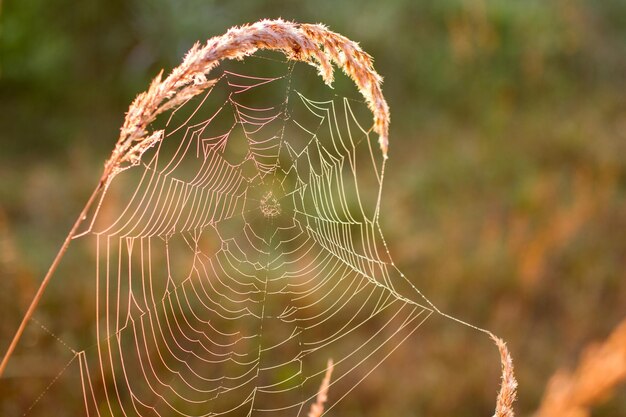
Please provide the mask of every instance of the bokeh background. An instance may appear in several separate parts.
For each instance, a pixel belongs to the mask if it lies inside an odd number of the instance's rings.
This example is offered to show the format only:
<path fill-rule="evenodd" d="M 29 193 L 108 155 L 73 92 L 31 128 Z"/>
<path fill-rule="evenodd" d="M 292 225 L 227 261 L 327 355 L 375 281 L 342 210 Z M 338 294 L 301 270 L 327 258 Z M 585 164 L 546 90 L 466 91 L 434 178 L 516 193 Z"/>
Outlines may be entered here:
<path fill-rule="evenodd" d="M 385 78 L 384 91 L 392 110 L 390 159 L 384 191 L 382 226 L 396 263 L 440 309 L 503 336 L 512 351 L 520 384 L 518 414 L 529 415 L 537 407 L 549 376 L 557 369 L 573 365 L 586 344 L 605 337 L 626 314 L 626 8 L 625 0 L 466 0 L 308 1 L 112 0 L 106 1 L 30 0 L 0 3 L 0 349 L 3 353 L 48 265 L 100 175 L 103 162 L 109 154 L 130 101 L 160 69 L 175 67 L 189 47 L 234 25 L 274 17 L 322 23 L 358 42 L 375 58 L 376 68 Z M 420 329 L 420 345 L 403 344 L 384 366 L 354 392 L 360 405 L 349 415 L 388 416 L 484 416 L 493 413 L 499 366 L 496 350 L 482 335 L 439 320 Z M 73 304 L 71 294 L 87 294 L 83 284 L 69 280 L 50 295 L 53 316 L 44 318 L 62 337 L 63 321 L 90 323 Z M 626 389 L 622 386 L 593 411 L 593 416 L 626 415 Z M 49 336 L 40 328 L 27 332 L 26 345 Z M 64 415 L 61 402 L 54 414 Z"/>

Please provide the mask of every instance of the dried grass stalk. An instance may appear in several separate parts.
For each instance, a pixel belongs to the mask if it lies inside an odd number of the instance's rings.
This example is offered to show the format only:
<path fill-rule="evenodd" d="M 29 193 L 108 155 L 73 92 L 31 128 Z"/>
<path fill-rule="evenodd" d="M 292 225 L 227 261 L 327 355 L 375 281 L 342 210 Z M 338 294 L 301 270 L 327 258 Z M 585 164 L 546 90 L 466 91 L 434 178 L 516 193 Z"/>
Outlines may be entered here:
<path fill-rule="evenodd" d="M 356 84 L 373 114 L 374 121 L 373 130 L 379 134 L 379 142 L 384 156 L 387 157 L 389 116 L 389 110 L 380 87 L 382 79 L 373 68 L 372 59 L 354 42 L 318 24 L 301 24 L 278 20 L 262 20 L 253 24 L 231 28 L 226 34 L 209 39 L 202 47 L 199 43 L 194 45 L 182 61 L 164 80 L 162 72 L 153 80 L 148 90 L 137 97 L 130 106 L 121 129 L 120 136 L 110 157 L 106 162 L 103 173 L 98 184 L 72 227 L 38 289 L 0 364 L 0 378 L 13 352 L 40 300 L 55 270 L 92 206 L 117 173 L 139 163 L 142 156 L 147 150 L 163 140 L 163 131 L 149 132 L 148 126 L 162 112 L 178 107 L 215 84 L 215 80 L 207 79 L 207 75 L 224 59 L 242 59 L 261 49 L 280 50 L 290 59 L 306 62 L 316 67 L 326 83 L 331 84 L 333 80 L 333 63 L 340 67 Z"/>
<path fill-rule="evenodd" d="M 514 417 L 513 403 L 515 402 L 517 394 L 517 382 L 514 375 L 514 370 L 512 358 L 504 341 L 492 334 L 490 335 L 498 347 L 500 354 L 502 371 L 501 380 L 501 387 L 498 395 L 494 417 Z"/>
<path fill-rule="evenodd" d="M 586 417 L 591 415 L 590 407 L 609 397 L 616 386 L 626 380 L 626 319 L 613 332 L 607 340 L 600 344 L 594 344 L 588 347 L 583 354 L 577 368 L 572 372 L 564 370 L 557 371 L 548 383 L 541 405 L 534 416 L 539 417 L 557 416 L 564 417 Z"/>
<path fill-rule="evenodd" d="M 163 112 L 178 107 L 215 84 L 215 80 L 206 78 L 222 59 L 242 59 L 262 49 L 282 51 L 289 59 L 306 62 L 316 67 L 324 81 L 330 85 L 333 81 L 333 63 L 343 70 L 355 83 L 373 114 L 373 129 L 379 136 L 379 145 L 386 159 L 388 147 L 389 109 L 381 90 L 382 77 L 373 69 L 372 58 L 354 42 L 343 36 L 328 30 L 325 26 L 317 24 L 301 24 L 278 20 L 262 20 L 253 24 L 232 28 L 226 34 L 209 39 L 202 47 L 198 42 L 189 51 L 181 64 L 164 79 L 162 72 L 153 80 L 148 90 L 137 97 L 130 106 L 120 132 L 120 136 L 110 157 L 106 162 L 102 177 L 69 233 L 43 280 L 22 321 L 0 365 L 0 377 L 5 370 L 10 357 L 61 259 L 93 204 L 117 173 L 139 163 L 143 154 L 164 139 L 163 131 L 150 132 L 148 126 Z M 515 400 L 517 383 L 514 378 L 512 360 L 503 341 L 490 333 L 500 350 L 502 366 L 502 384 L 498 399 L 495 417 L 513 417 L 512 404 Z M 323 413 L 334 363 L 330 361 L 315 404 L 311 406 L 309 417 L 319 417 Z"/>
<path fill-rule="evenodd" d="M 125 119 L 120 136 L 112 155 L 105 165 L 105 177 L 109 178 L 121 170 L 138 163 L 143 153 L 162 139 L 160 132 L 148 133 L 148 125 L 162 112 L 177 107 L 214 84 L 215 80 L 207 79 L 207 75 L 224 59 L 241 59 L 261 49 L 280 50 L 290 59 L 306 62 L 315 66 L 326 83 L 330 85 L 333 80 L 333 63 L 339 67 L 354 81 L 373 114 L 374 121 L 373 130 L 379 134 L 379 143 L 385 158 L 387 154 L 388 142 L 389 110 L 380 87 L 382 79 L 373 68 L 372 58 L 354 42 L 341 35 L 328 30 L 325 26 L 318 24 L 301 24 L 278 20 L 262 20 L 253 24 L 232 28 L 226 34 L 209 39 L 203 46 L 198 43 L 188 52 L 182 63 L 163 80 L 162 73 L 155 78 L 147 91 L 139 95 L 131 105 Z"/>
<path fill-rule="evenodd" d="M 435 311 L 442 316 L 468 327 L 481 332 L 489 336 L 494 342 L 498 348 L 500 354 L 501 372 L 501 385 L 498 393 L 494 415 L 493 417 L 515 417 L 513 405 L 517 397 L 517 388 L 518 384 L 515 377 L 513 361 L 505 342 L 488 330 L 470 324 L 443 312 L 429 302 Z"/>
<path fill-rule="evenodd" d="M 325 376 L 321 384 L 317 395 L 316 402 L 312 404 L 309 412 L 307 417 L 319 417 L 323 415 L 324 409 L 324 404 L 326 403 L 328 396 L 328 391 L 329 389 L 331 376 L 334 368 L 334 364 L 332 360 L 333 359 L 329 359 L 327 365 Z"/>

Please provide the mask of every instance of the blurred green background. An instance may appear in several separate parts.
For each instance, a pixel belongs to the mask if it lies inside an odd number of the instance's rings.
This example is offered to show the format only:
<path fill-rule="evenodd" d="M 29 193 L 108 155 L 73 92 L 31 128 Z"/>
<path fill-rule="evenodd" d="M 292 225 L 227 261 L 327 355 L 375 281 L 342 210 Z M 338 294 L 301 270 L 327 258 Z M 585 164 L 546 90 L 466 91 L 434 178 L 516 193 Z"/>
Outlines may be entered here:
<path fill-rule="evenodd" d="M 195 41 L 220 34 L 233 25 L 277 17 L 305 22 L 320 22 L 358 42 L 375 58 L 376 69 L 385 77 L 384 90 L 392 111 L 390 158 L 384 191 L 382 226 L 396 263 L 440 309 L 503 336 L 514 356 L 520 386 L 519 415 L 529 415 L 537 405 L 549 376 L 560 367 L 572 365 L 587 342 L 605 337 L 626 314 L 626 1 L 622 0 L 466 0 L 308 1 L 112 0 L 108 1 L 28 0 L 1 2 L 0 67 L 0 350 L 4 351 L 46 268 L 97 179 L 115 141 L 127 106 L 161 68 L 173 68 Z M 460 331 L 458 326 L 439 321 L 422 329 L 419 349 L 406 343 L 385 363 L 386 375 L 396 379 L 371 378 L 356 390 L 363 407 L 352 415 L 385 416 L 490 416 L 494 407 L 499 363 L 494 347 L 474 332 Z M 626 391 L 624 387 L 593 412 L 595 416 L 626 415 Z M 68 282 L 57 301 L 55 317 L 84 321 L 62 297 L 79 284 Z"/>

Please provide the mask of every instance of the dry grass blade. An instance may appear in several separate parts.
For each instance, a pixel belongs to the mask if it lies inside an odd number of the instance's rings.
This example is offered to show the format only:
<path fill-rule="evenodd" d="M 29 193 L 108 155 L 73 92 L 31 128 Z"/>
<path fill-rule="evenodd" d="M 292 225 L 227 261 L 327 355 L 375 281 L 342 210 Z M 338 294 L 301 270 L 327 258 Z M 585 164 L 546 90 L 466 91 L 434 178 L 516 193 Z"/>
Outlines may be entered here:
<path fill-rule="evenodd" d="M 512 358 L 504 341 L 492 334 L 489 334 L 498 347 L 500 354 L 502 371 L 501 380 L 501 387 L 498 395 L 494 417 L 514 417 L 513 403 L 515 402 L 517 394 L 517 382 L 515 378 Z"/>
<path fill-rule="evenodd" d="M 590 408 L 608 397 L 613 389 L 619 384 L 626 380 L 626 320 L 624 320 L 613 332 L 605 342 L 589 346 L 584 353 L 576 369 L 572 373 L 561 369 L 550 379 L 541 404 L 534 417 L 560 416 L 565 417 L 583 417 L 591 415 Z"/>
<path fill-rule="evenodd" d="M 312 404 L 309 412 L 307 417 L 319 417 L 323 414 L 324 410 L 324 405 L 328 398 L 328 391 L 329 389 L 331 376 L 334 368 L 334 364 L 332 360 L 333 359 L 329 359 L 327 365 L 325 376 L 321 384 L 317 395 L 316 402 Z"/>

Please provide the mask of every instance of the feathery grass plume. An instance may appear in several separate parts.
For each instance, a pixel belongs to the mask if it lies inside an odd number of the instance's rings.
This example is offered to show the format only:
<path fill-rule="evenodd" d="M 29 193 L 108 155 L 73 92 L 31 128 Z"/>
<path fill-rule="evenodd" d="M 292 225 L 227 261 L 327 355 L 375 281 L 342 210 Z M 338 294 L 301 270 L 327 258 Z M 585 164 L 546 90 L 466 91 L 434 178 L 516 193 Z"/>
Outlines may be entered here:
<path fill-rule="evenodd" d="M 373 129 L 379 136 L 379 142 L 383 155 L 387 157 L 388 141 L 389 109 L 381 90 L 382 77 L 373 69 L 372 58 L 354 42 L 343 36 L 328 30 L 325 26 L 318 24 L 301 24 L 278 19 L 274 20 L 262 20 L 253 24 L 231 28 L 226 34 L 209 39 L 203 47 L 197 43 L 187 54 L 180 66 L 176 67 L 164 80 L 161 73 L 155 78 L 147 91 L 139 95 L 130 106 L 120 133 L 120 137 L 110 158 L 106 163 L 103 179 L 107 181 L 120 171 L 138 163 L 143 153 L 162 139 L 162 132 L 149 133 L 146 128 L 161 113 L 180 105 L 215 84 L 215 80 L 207 79 L 207 75 L 224 59 L 241 59 L 261 49 L 277 50 L 283 52 L 289 59 L 303 61 L 315 66 L 326 83 L 330 85 L 333 80 L 333 63 L 343 70 L 355 83 L 373 114 L 374 122 Z"/>
<path fill-rule="evenodd" d="M 617 326 L 607 340 L 600 344 L 593 344 L 586 348 L 576 369 L 572 372 L 564 370 L 557 371 L 549 381 L 540 406 L 534 417 L 560 416 L 565 417 L 586 417 L 591 415 L 590 408 L 608 397 L 616 386 L 626 380 L 626 319 Z"/>
<path fill-rule="evenodd" d="M 319 417 L 323 414 L 324 410 L 324 404 L 326 403 L 328 396 L 328 391 L 329 389 L 331 376 L 334 368 L 334 364 L 332 360 L 333 359 L 329 359 L 327 365 L 325 376 L 321 383 L 320 388 L 317 395 L 316 402 L 312 404 L 309 412 L 307 417 Z"/>
<path fill-rule="evenodd" d="M 501 380 L 501 387 L 498 395 L 494 417 L 514 417 L 513 403 L 515 402 L 517 394 L 517 382 L 514 375 L 514 370 L 512 358 L 504 341 L 492 334 L 489 335 L 498 347 L 500 354 L 502 371 Z"/>

